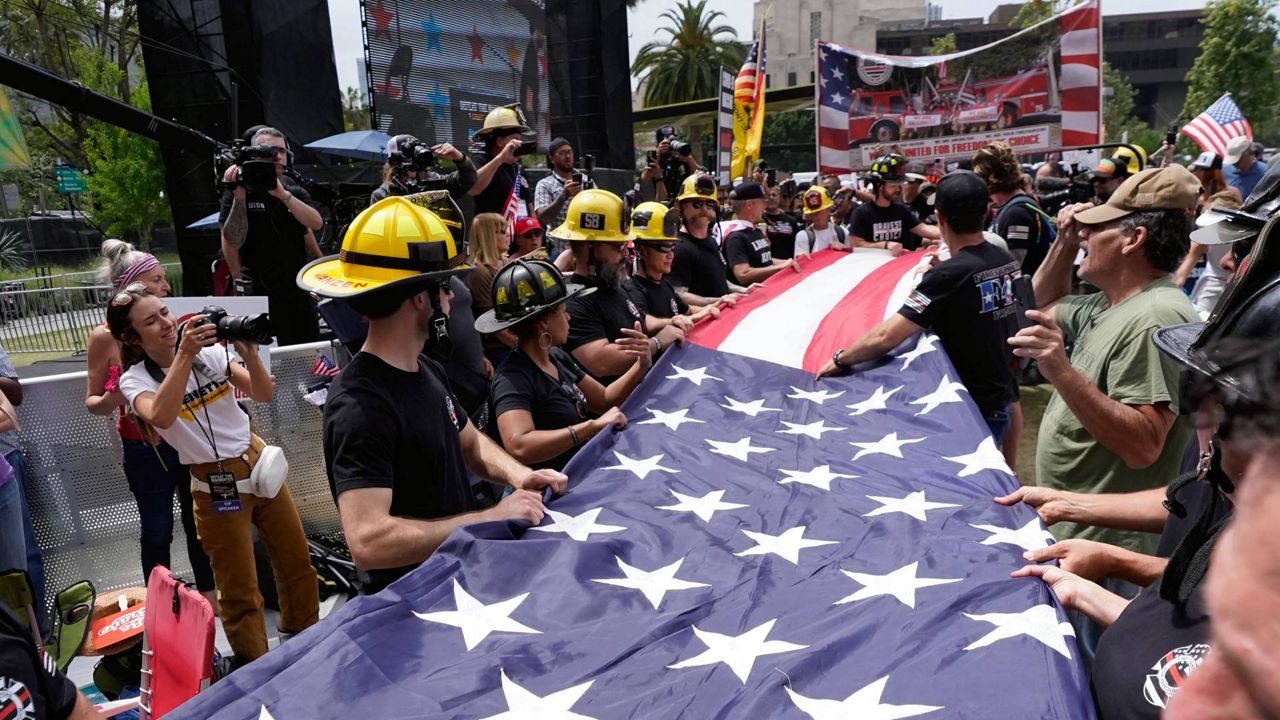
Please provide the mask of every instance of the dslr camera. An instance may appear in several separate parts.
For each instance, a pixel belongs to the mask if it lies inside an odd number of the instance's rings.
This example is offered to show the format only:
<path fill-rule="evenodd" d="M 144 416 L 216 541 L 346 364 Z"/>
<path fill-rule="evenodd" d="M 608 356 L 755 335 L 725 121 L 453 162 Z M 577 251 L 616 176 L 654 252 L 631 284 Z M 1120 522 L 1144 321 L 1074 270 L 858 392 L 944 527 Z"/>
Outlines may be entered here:
<path fill-rule="evenodd" d="M 242 186 L 249 192 L 265 193 L 273 190 L 278 182 L 276 158 L 282 150 L 276 146 L 267 144 L 251 145 L 243 140 L 236 140 L 231 145 L 222 147 L 215 157 L 215 169 L 220 191 Z M 223 180 L 226 170 L 233 165 L 238 167 L 237 181 L 227 182 Z"/>
<path fill-rule="evenodd" d="M 409 169 L 421 172 L 434 170 L 437 166 L 437 160 L 430 146 L 418 140 L 414 140 L 402 145 L 389 159 L 398 169 Z"/>
<path fill-rule="evenodd" d="M 204 322 L 214 324 L 216 331 L 216 338 L 220 341 L 244 341 L 269 346 L 274 340 L 274 333 L 268 313 L 243 316 L 230 316 L 224 308 L 216 306 L 204 306 L 199 313 L 205 317 Z M 181 343 L 183 332 L 186 327 L 185 323 L 179 330 L 177 344 Z"/>

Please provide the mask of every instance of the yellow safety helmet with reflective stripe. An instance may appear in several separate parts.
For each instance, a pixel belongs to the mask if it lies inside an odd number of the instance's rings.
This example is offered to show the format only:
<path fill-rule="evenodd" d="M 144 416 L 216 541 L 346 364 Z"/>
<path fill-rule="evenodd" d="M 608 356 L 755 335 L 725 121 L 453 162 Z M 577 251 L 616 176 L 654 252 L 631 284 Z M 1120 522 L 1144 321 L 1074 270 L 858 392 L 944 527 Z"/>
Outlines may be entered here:
<path fill-rule="evenodd" d="M 1111 158 L 1116 165 L 1121 165 L 1125 167 L 1128 175 L 1133 175 L 1139 172 L 1145 168 L 1147 164 L 1147 155 L 1145 149 L 1137 145 L 1131 147 L 1122 147 L 1117 149 L 1113 154 Z M 1136 148 L 1137 155 L 1133 154 Z"/>
<path fill-rule="evenodd" d="M 825 187 L 815 185 L 806 190 L 803 196 L 803 211 L 805 215 L 815 214 L 833 207 L 833 203 Z"/>
<path fill-rule="evenodd" d="M 530 128 L 526 124 L 526 120 L 518 103 L 494 108 L 486 115 L 482 128 L 475 133 L 476 137 L 482 138 L 486 135 L 500 131 L 506 131 L 510 133 L 521 133 L 530 132 Z"/>
<path fill-rule="evenodd" d="M 677 201 L 700 199 L 718 203 L 715 180 L 710 174 L 693 174 L 683 182 L 680 195 L 677 197 Z"/>
<path fill-rule="evenodd" d="M 611 192 L 600 189 L 589 189 L 580 192 L 571 199 L 563 223 L 549 233 L 555 239 L 571 241 L 605 242 L 623 244 L 633 240 L 630 230 L 630 217 L 623 199 Z"/>
<path fill-rule="evenodd" d="M 680 222 L 678 213 L 669 209 L 662 203 L 650 201 L 642 203 L 636 207 L 631 216 L 631 226 L 636 242 L 667 243 L 674 242 L 677 238 Z"/>
<path fill-rule="evenodd" d="M 466 262 L 466 255 L 444 221 L 437 214 L 402 197 L 384 198 L 358 215 L 347 230 L 340 253 L 311 262 L 298 273 L 296 283 L 301 288 L 325 297 L 348 298 L 395 284 L 421 280 L 441 279 L 472 269 Z"/>

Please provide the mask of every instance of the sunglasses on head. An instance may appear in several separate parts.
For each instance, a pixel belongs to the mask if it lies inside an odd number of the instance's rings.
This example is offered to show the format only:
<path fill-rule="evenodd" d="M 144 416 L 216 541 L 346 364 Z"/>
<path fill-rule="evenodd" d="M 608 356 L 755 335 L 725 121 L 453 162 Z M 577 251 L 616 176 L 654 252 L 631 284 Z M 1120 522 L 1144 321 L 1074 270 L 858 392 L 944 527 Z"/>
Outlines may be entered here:
<path fill-rule="evenodd" d="M 138 297 L 140 293 L 146 292 L 147 288 L 145 284 L 141 282 L 134 282 L 127 286 L 120 292 L 114 296 L 111 302 L 111 307 L 121 307 L 129 305 Z"/>

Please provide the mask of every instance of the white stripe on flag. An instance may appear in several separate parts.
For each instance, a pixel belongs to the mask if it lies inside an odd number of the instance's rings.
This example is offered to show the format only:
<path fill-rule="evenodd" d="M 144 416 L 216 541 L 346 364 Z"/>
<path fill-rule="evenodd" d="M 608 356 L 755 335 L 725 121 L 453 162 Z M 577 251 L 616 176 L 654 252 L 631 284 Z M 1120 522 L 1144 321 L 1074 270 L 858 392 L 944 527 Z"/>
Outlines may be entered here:
<path fill-rule="evenodd" d="M 1065 90 L 1083 87 L 1097 87 L 1099 71 L 1095 66 L 1079 63 L 1066 63 L 1061 66 L 1060 81 L 1060 89 Z"/>
<path fill-rule="evenodd" d="M 847 113 L 841 110 L 825 106 L 820 106 L 819 115 L 819 125 L 823 127 L 843 130 L 847 130 L 849 126 L 849 118 Z"/>
<path fill-rule="evenodd" d="M 904 274 L 890 295 L 884 313 L 883 319 L 887 319 L 897 313 L 918 283 L 920 277 L 914 270 Z"/>
<path fill-rule="evenodd" d="M 1188 124 L 1193 127 L 1196 133 L 1212 145 L 1217 146 L 1224 147 L 1231 137 L 1228 133 L 1224 132 L 1220 126 L 1214 121 L 1202 117 L 1198 117 Z"/>
<path fill-rule="evenodd" d="M 797 368 L 803 367 L 804 357 L 821 322 L 852 289 L 872 272 L 892 259 L 886 253 L 854 252 L 811 275 L 745 317 L 716 349 Z"/>
<path fill-rule="evenodd" d="M 1069 31 L 1061 36 L 1061 55 L 1065 57 L 1077 55 L 1098 55 L 1098 29 L 1093 28 Z"/>
<path fill-rule="evenodd" d="M 823 145 L 819 149 L 819 166 L 840 167 L 848 168 L 850 163 L 850 153 L 847 149 L 835 148 Z"/>
<path fill-rule="evenodd" d="M 1062 128 L 1065 130 L 1071 130 L 1085 132 L 1097 132 L 1098 126 L 1098 113 L 1095 111 L 1068 111 L 1064 110 L 1062 113 Z"/>

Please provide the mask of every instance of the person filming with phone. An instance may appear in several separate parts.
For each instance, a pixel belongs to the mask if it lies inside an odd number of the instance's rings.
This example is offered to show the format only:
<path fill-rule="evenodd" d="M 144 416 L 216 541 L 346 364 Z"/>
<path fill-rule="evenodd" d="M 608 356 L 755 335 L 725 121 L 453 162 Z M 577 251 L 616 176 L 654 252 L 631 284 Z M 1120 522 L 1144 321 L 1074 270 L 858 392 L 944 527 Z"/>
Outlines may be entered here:
<path fill-rule="evenodd" d="M 482 146 L 476 180 L 467 193 L 474 198 L 474 214 L 495 213 L 506 216 L 509 207 L 513 209 L 512 216 L 521 217 L 534 214 L 531 205 L 532 196 L 520 158 L 536 150 L 536 143 L 525 135 L 531 131 L 518 104 L 494 108 L 487 114 L 482 128 L 474 134 L 475 142 Z"/>
<path fill-rule="evenodd" d="M 267 653 L 267 638 L 254 554 L 254 527 L 269 552 L 281 609 L 279 626 L 282 636 L 300 632 L 318 621 L 318 587 L 301 521 L 286 482 L 289 467 L 280 448 L 264 444 L 252 431 L 248 412 L 235 400 L 235 389 L 263 404 L 274 398 L 274 379 L 258 354 L 258 344 L 271 341 L 270 323 L 265 316 L 235 317 L 211 306 L 181 323 L 143 283 L 134 283 L 117 293 L 108 304 L 107 323 L 112 335 L 121 345 L 125 369 L 118 388 L 140 423 L 157 434 L 177 451 L 179 461 L 190 469 L 196 527 L 201 544 L 208 555 L 219 594 L 220 615 L 238 666 Z"/>

